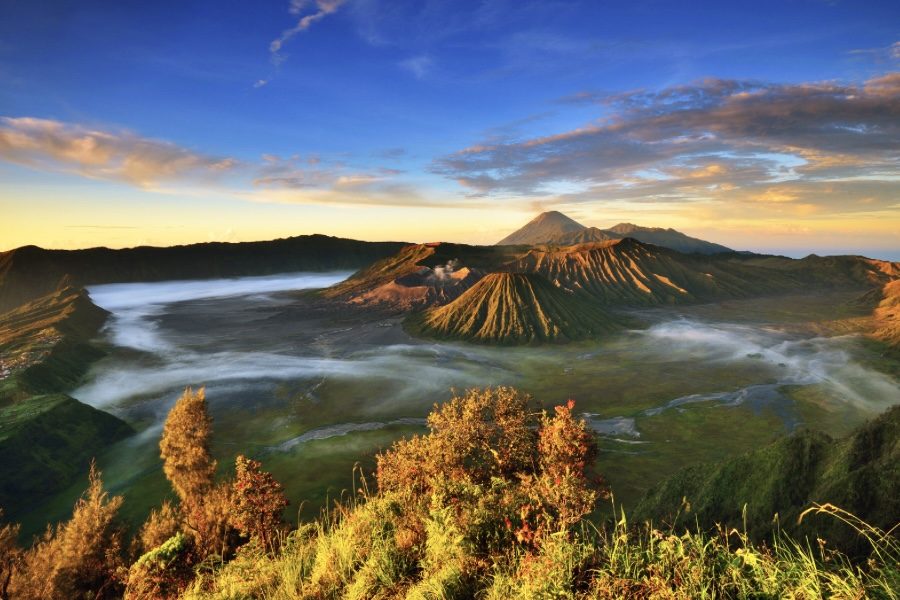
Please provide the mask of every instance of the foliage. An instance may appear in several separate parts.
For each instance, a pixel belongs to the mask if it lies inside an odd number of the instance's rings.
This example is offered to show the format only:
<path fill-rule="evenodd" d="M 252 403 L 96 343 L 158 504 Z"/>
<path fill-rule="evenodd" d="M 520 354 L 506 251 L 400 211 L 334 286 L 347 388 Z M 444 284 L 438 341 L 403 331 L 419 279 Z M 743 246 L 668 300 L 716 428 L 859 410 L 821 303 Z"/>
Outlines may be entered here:
<path fill-rule="evenodd" d="M 239 455 L 236 459 L 235 468 L 235 480 L 233 485 L 231 518 L 233 526 L 242 534 L 261 544 L 264 549 L 274 550 L 278 530 L 282 522 L 282 514 L 288 502 L 283 493 L 281 484 L 269 473 L 262 471 L 260 462 Z"/>
<path fill-rule="evenodd" d="M 156 547 L 142 555 L 130 568 L 125 593 L 126 600 L 146 600 L 176 598 L 182 594 L 193 578 L 190 538 L 179 532 Z"/>
<path fill-rule="evenodd" d="M 800 513 L 813 502 L 829 502 L 847 509 L 867 522 L 885 529 L 892 528 L 900 514 L 900 406 L 894 406 L 842 439 L 833 439 L 816 431 L 801 431 L 766 446 L 721 462 L 695 465 L 680 471 L 651 489 L 634 511 L 636 519 L 670 523 L 676 517 L 690 525 L 694 523 L 710 528 L 717 523 L 730 527 L 746 528 L 748 534 L 757 541 L 771 538 L 779 529 L 797 537 L 824 537 L 850 554 L 865 555 L 871 550 L 854 529 L 837 519 L 813 515 L 802 521 L 798 520 Z"/>
<path fill-rule="evenodd" d="M 13 573 L 17 567 L 21 558 L 22 552 L 18 545 L 17 540 L 19 534 L 20 526 L 17 524 L 5 523 L 0 528 L 0 600 L 9 600 L 9 595 L 8 591 Z M 0 518 L 3 518 L 3 512 L 0 508 Z"/>
<path fill-rule="evenodd" d="M 139 531 L 136 539 L 137 545 L 141 553 L 145 553 L 159 546 L 177 534 L 181 523 L 181 516 L 178 509 L 169 502 L 165 500 L 158 509 L 153 509 Z"/>
<path fill-rule="evenodd" d="M 470 391 L 435 409 L 429 418 L 430 434 L 397 443 L 378 458 L 379 491 L 371 494 L 366 485 L 317 519 L 287 533 L 279 521 L 286 502 L 279 484 L 253 459 L 237 457 L 234 481 L 209 481 L 202 496 L 177 506 L 166 503 L 151 515 L 133 543 L 147 549 L 126 571 L 122 558 L 121 536 L 113 521 L 121 499 L 106 496 L 97 471 L 70 521 L 49 532 L 19 559 L 14 526 L 0 528 L 0 568 L 12 569 L 10 589 L 13 598 L 109 598 L 124 593 L 128 600 L 189 599 L 446 599 L 484 598 L 490 600 L 641 598 L 897 598 L 900 585 L 900 545 L 893 531 L 885 532 L 832 505 L 815 506 L 799 515 L 801 519 L 830 518 L 853 530 L 870 549 L 867 560 L 854 562 L 818 538 L 813 545 L 779 533 L 768 546 L 754 541 L 745 530 L 720 526 L 712 532 L 629 524 L 624 515 L 600 528 L 586 518 L 603 492 L 601 479 L 589 471 L 597 449 L 584 421 L 573 416 L 573 401 L 547 414 L 529 411 L 529 398 L 508 387 Z"/>
<path fill-rule="evenodd" d="M 465 481 L 483 485 L 493 477 L 512 478 L 516 473 L 530 471 L 536 460 L 536 436 L 533 428 L 537 423 L 536 417 L 528 412 L 528 397 L 511 388 L 499 387 L 485 390 L 471 390 L 434 409 L 427 419 L 431 434 L 397 442 L 391 450 L 377 457 L 377 478 L 380 489 L 419 495 L 431 493 L 439 481 Z"/>
<path fill-rule="evenodd" d="M 213 558 L 223 559 L 230 558 L 241 542 L 240 535 L 231 522 L 231 516 L 233 504 L 233 488 L 231 482 L 223 481 L 208 489 L 201 501 L 182 507 L 184 530 L 193 540 L 197 557 L 201 560 Z"/>
<path fill-rule="evenodd" d="M 212 487 L 216 464 L 210 453 L 209 445 L 212 428 L 212 421 L 207 409 L 204 389 L 200 389 L 195 392 L 188 387 L 171 410 L 165 422 L 160 447 L 165 473 L 182 502 L 189 505 L 199 504 L 205 493 Z"/>
<path fill-rule="evenodd" d="M 124 568 L 122 541 L 123 533 L 115 519 L 123 500 L 120 496 L 110 497 L 103 487 L 100 472 L 91 464 L 88 489 L 77 502 L 70 520 L 47 531 L 23 557 L 22 564 L 12 578 L 10 589 L 13 598 L 51 600 L 65 600 L 87 596 L 93 598 L 114 598 L 121 595 L 120 571 Z"/>

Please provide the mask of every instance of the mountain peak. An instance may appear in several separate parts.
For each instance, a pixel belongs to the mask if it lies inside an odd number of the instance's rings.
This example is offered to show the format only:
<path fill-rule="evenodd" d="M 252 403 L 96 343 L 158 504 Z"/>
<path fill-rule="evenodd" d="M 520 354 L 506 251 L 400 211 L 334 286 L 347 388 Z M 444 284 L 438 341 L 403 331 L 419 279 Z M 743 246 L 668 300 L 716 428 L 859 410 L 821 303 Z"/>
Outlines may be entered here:
<path fill-rule="evenodd" d="M 625 222 L 616 225 L 608 229 L 601 229 L 594 227 L 585 227 L 559 211 L 549 211 L 540 214 L 523 227 L 500 241 L 497 245 L 536 245 L 551 244 L 563 246 L 586 243 L 607 241 L 631 237 L 641 242 L 661 246 L 685 253 L 713 254 L 732 251 L 727 247 L 688 236 L 671 228 L 647 227 Z"/>
<path fill-rule="evenodd" d="M 497 245 L 516 245 L 520 244 L 529 245 L 541 244 L 554 239 L 582 231 L 585 227 L 559 211 L 548 211 L 540 214 L 524 226 L 497 243 Z"/>
<path fill-rule="evenodd" d="M 610 231 L 621 234 L 626 235 L 642 229 L 647 229 L 632 223 L 623 222 L 616 225 L 607 230 Z"/>
<path fill-rule="evenodd" d="M 536 216 L 529 224 L 538 223 L 546 223 L 551 222 L 570 225 L 571 226 L 584 227 L 563 213 L 559 211 L 552 210 L 543 212 Z"/>

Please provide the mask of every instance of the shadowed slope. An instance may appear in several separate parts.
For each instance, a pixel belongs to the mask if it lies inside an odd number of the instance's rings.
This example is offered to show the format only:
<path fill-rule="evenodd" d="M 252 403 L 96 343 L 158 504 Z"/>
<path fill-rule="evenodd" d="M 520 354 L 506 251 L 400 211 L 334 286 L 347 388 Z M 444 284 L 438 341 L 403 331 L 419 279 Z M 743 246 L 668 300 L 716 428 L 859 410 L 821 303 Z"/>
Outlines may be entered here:
<path fill-rule="evenodd" d="M 684 253 L 715 254 L 733 252 L 730 248 L 714 243 L 692 237 L 671 228 L 645 227 L 627 223 L 621 223 L 603 232 L 609 235 L 616 235 L 622 237 L 630 237 L 646 243 L 664 247 Z"/>
<path fill-rule="evenodd" d="M 781 528 L 795 534 L 807 534 L 824 538 L 841 548 L 866 551 L 864 539 L 834 519 L 809 517 L 800 526 L 797 522 L 798 515 L 812 503 L 832 503 L 885 530 L 894 527 L 900 514 L 900 406 L 895 406 L 847 437 L 835 440 L 822 433 L 811 431 L 800 432 L 748 453 L 717 464 L 702 464 L 686 468 L 650 490 L 633 513 L 633 518 L 667 522 L 681 512 L 681 523 L 693 528 L 696 520 L 704 527 L 711 527 L 717 523 L 740 528 L 744 526 L 743 508 L 747 505 L 746 526 L 753 537 L 762 538 L 772 531 L 774 514 L 778 514 Z M 691 506 L 685 514 L 684 499 Z"/>
<path fill-rule="evenodd" d="M 543 243 L 565 246 L 589 243 L 604 242 L 618 240 L 622 237 L 600 229 L 595 227 L 587 227 L 579 231 L 562 235 L 556 236 Z"/>
<path fill-rule="evenodd" d="M 620 329 L 610 317 L 588 300 L 556 288 L 541 276 L 534 274 L 493 273 L 486 276 L 450 304 L 426 312 L 422 318 L 422 332 L 433 337 L 482 342 L 509 344 L 581 339 Z"/>

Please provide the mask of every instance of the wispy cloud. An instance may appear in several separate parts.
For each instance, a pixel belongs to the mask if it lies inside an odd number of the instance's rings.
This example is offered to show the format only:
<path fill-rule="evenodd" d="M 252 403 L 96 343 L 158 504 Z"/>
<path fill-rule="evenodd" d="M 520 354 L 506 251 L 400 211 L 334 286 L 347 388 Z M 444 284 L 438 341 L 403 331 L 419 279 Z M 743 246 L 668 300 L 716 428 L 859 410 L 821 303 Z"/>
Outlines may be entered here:
<path fill-rule="evenodd" d="M 481 142 L 435 161 L 433 170 L 455 180 L 472 193 L 486 195 L 557 196 L 566 201 L 628 200 L 632 202 L 686 202 L 730 199 L 809 211 L 811 206 L 840 201 L 839 189 L 848 204 L 868 198 L 869 204 L 884 205 L 896 192 L 900 162 L 900 73 L 890 73 L 855 86 L 822 81 L 790 85 L 713 79 L 659 90 L 609 94 L 582 93 L 568 100 L 596 104 L 600 117 L 580 128 L 540 138 Z"/>
<path fill-rule="evenodd" d="M 877 62 L 900 61 L 900 40 L 886 47 L 882 47 L 855 49 L 849 51 L 849 54 L 857 56 L 867 57 Z"/>
<path fill-rule="evenodd" d="M 346 0 L 291 0 L 289 11 L 291 15 L 299 18 L 294 26 L 283 31 L 281 35 L 270 43 L 269 49 L 274 63 L 279 64 L 285 60 L 284 56 L 280 53 L 286 43 L 298 34 L 307 30 L 315 23 L 336 12 L 344 4 Z"/>
<path fill-rule="evenodd" d="M 241 160 L 210 156 L 164 141 L 143 137 L 133 132 L 104 130 L 47 119 L 0 117 L 0 160 L 43 171 L 62 172 L 92 179 L 121 182 L 160 194 L 197 197 L 231 197 L 250 201 L 289 204 L 335 204 L 409 206 L 458 206 L 466 202 L 436 200 L 421 193 L 420 188 L 404 181 L 404 171 L 390 166 L 392 160 L 404 155 L 403 149 L 393 149 L 381 158 L 388 164 L 361 166 L 312 154 L 284 157 L 266 153 L 257 160 Z"/>
<path fill-rule="evenodd" d="M 122 181 L 144 188 L 163 182 L 189 178 L 215 178 L 234 170 L 239 164 L 235 159 L 210 156 L 167 142 L 141 137 L 129 131 L 103 131 L 53 120 L 24 117 L 18 118 L 0 117 L 0 159 L 39 169 L 75 173 L 89 178 Z"/>
<path fill-rule="evenodd" d="M 414 75 L 417 79 L 421 80 L 425 78 L 434 66 L 434 61 L 429 55 L 418 55 L 401 61 L 398 63 L 400 67 Z"/>

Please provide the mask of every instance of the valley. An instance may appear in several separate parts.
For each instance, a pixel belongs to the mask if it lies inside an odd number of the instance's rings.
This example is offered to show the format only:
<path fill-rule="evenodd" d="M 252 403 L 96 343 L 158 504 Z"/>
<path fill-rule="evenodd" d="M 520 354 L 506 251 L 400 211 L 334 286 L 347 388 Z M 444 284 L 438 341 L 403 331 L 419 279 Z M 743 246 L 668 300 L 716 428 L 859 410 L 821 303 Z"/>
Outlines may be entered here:
<path fill-rule="evenodd" d="M 424 418 L 434 403 L 446 401 L 454 389 L 510 383 L 529 393 L 546 408 L 573 398 L 600 439 L 599 471 L 607 476 L 617 501 L 633 506 L 649 486 L 684 466 L 733 456 L 758 447 L 805 426 L 840 435 L 895 403 L 900 391 L 896 379 L 883 371 L 880 354 L 861 337 L 866 310 L 850 303 L 854 294 L 841 293 L 792 296 L 790 302 L 741 300 L 614 313 L 632 326 L 606 332 L 599 338 L 546 346 L 501 347 L 412 337 L 404 314 L 332 302 L 313 291 L 345 279 L 349 272 L 295 274 L 225 280 L 100 285 L 89 288 L 93 301 L 112 313 L 99 341 L 109 354 L 94 364 L 85 382 L 70 393 L 78 400 L 127 421 L 139 431 L 98 455 L 109 488 L 128 497 L 123 513 L 135 524 L 169 492 L 160 471 L 157 445 L 162 418 L 186 386 L 206 386 L 215 428 L 214 454 L 225 464 L 239 450 L 262 460 L 286 487 L 289 497 L 305 501 L 293 509 L 308 517 L 353 485 L 353 465 L 371 471 L 373 455 L 399 437 L 423 431 Z M 64 517 L 85 484 L 81 480 L 19 516 L 28 530 L 39 531 L 48 520 Z M 843 320 L 857 325 L 828 336 L 805 324 Z"/>

